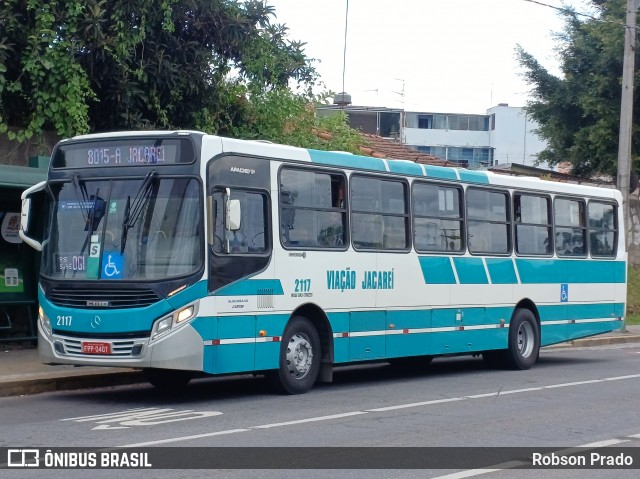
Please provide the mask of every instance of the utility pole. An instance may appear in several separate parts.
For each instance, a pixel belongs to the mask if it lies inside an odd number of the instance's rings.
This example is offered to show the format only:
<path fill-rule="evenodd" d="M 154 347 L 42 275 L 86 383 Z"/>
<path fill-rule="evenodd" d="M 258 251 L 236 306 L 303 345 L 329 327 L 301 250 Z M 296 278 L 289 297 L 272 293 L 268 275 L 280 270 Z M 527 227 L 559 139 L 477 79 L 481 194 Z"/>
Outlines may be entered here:
<path fill-rule="evenodd" d="M 630 184 L 632 128 L 633 120 L 634 79 L 636 40 L 636 28 L 637 0 L 627 0 L 627 5 L 624 47 L 623 69 L 621 103 L 618 158 L 617 181 L 617 187 L 621 191 L 623 199 L 623 209 L 625 221 L 624 229 L 626 236 L 627 250 L 630 243 L 631 236 L 629 231 L 630 221 L 630 213 L 628 200 Z"/>

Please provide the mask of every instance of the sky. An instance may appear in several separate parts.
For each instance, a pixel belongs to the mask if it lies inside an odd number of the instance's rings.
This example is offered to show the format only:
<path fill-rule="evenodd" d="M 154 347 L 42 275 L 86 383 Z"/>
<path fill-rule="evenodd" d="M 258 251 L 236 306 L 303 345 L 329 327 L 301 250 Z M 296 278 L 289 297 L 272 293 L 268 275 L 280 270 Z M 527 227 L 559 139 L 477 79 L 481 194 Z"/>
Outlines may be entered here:
<path fill-rule="evenodd" d="M 558 62 L 554 49 L 556 42 L 552 34 L 562 30 L 562 21 L 557 10 L 523 0 L 349 0 L 348 17 L 346 13 L 347 0 L 267 0 L 275 9 L 276 23 L 284 23 L 289 29 L 289 38 L 304 42 L 307 57 L 319 60 L 315 65 L 327 90 L 343 92 L 343 57 L 345 42 L 345 15 L 348 21 L 346 44 L 346 67 L 344 71 L 344 91 L 350 94 L 354 105 L 396 108 L 412 111 L 484 114 L 487 109 L 500 103 L 522 107 L 528 102 L 530 89 L 522 77 L 523 71 L 516 58 L 515 48 L 518 43 L 552 73 L 559 74 Z M 588 11 L 584 0 L 539 0 L 553 6 L 573 5 L 578 11 Z"/>

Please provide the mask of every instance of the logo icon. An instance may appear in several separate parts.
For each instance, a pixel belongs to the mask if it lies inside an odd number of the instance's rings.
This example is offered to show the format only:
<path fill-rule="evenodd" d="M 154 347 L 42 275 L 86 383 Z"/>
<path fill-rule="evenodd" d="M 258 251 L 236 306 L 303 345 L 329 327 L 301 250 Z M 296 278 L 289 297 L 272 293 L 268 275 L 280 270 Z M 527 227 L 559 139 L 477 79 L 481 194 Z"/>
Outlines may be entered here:
<path fill-rule="evenodd" d="M 119 252 L 104 252 L 102 256 L 102 267 L 101 278 L 106 279 L 119 279 L 123 277 L 123 273 L 125 268 L 124 261 L 124 256 Z"/>
<path fill-rule="evenodd" d="M 7 467 L 39 467 L 39 457 L 40 453 L 38 449 L 8 449 L 7 454 Z"/>
<path fill-rule="evenodd" d="M 101 325 L 101 318 L 97 315 L 92 319 L 90 324 L 92 328 L 96 329 L 97 328 Z"/>

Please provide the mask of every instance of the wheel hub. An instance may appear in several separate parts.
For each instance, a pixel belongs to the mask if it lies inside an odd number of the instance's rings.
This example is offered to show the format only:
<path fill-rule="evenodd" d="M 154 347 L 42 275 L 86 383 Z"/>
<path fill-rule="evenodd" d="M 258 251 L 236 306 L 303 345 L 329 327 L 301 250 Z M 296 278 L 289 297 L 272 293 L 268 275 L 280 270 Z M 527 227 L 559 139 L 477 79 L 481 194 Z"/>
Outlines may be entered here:
<path fill-rule="evenodd" d="M 313 360 L 313 353 L 312 346 L 307 337 L 299 333 L 292 336 L 287 347 L 286 356 L 287 364 L 290 375 L 296 379 L 302 379 L 309 373 Z"/>

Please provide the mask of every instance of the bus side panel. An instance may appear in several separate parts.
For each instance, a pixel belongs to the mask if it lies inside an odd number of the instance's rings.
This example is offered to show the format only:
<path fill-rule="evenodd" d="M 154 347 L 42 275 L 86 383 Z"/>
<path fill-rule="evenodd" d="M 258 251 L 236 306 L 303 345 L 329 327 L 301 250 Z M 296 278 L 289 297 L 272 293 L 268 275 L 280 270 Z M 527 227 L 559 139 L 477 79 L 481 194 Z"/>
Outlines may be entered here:
<path fill-rule="evenodd" d="M 350 312 L 350 337 L 349 354 L 350 360 L 365 360 L 381 358 L 385 357 L 385 333 L 386 311 Z"/>
<path fill-rule="evenodd" d="M 349 329 L 349 321 L 350 313 L 346 312 L 335 312 L 327 314 L 334 336 L 334 355 L 333 359 L 334 363 L 349 362 L 349 348 L 350 340 L 348 336 L 341 336 L 344 335 L 348 335 Z"/>
<path fill-rule="evenodd" d="M 279 359 L 282 337 L 285 328 L 290 317 L 288 314 L 274 314 L 272 315 L 263 315 L 257 316 L 255 335 L 257 341 L 255 351 L 255 370 L 260 370 L 277 369 L 279 366 Z"/>
<path fill-rule="evenodd" d="M 615 303 L 605 303 L 601 304 L 593 303 L 595 304 L 567 305 L 569 319 L 577 318 L 588 320 L 567 324 L 567 336 L 569 340 L 609 332 L 620 327 L 623 323 L 610 320 L 616 317 L 615 312 L 621 308 Z"/>
<path fill-rule="evenodd" d="M 427 332 L 422 333 L 418 332 L 413 332 L 409 335 L 407 330 L 414 329 L 425 329 L 430 327 L 431 323 L 431 310 L 411 310 L 407 311 L 387 311 L 387 323 L 386 352 L 386 357 L 398 357 L 426 355 L 431 351 L 431 335 Z"/>
<path fill-rule="evenodd" d="M 488 350 L 499 349 L 504 349 L 508 347 L 508 338 L 509 330 L 508 326 L 515 308 L 510 306 L 486 308 L 485 317 L 485 323 L 490 327 L 480 331 L 482 333 L 481 342 L 476 344 L 476 349 Z M 499 327 L 502 323 L 506 327 Z"/>
<path fill-rule="evenodd" d="M 538 310 L 540 318 L 541 328 L 541 346 L 544 346 L 565 341 L 567 336 L 567 326 L 565 321 L 568 313 L 567 309 L 567 305 L 538 305 Z"/>
<path fill-rule="evenodd" d="M 199 333 L 203 340 L 204 347 L 203 364 L 202 368 L 203 372 L 211 374 L 214 373 L 214 361 L 215 351 L 218 346 L 211 346 L 211 340 L 217 338 L 217 330 L 218 322 L 216 316 L 200 316 L 193 320 L 191 324 L 195 330 Z"/>
<path fill-rule="evenodd" d="M 256 317 L 252 315 L 245 316 L 232 316 L 218 317 L 218 336 L 221 344 L 214 346 L 214 362 L 213 366 L 214 374 L 251 371 L 254 370 L 256 342 L 250 342 L 255 337 Z M 234 339 L 239 342 L 233 342 Z"/>

